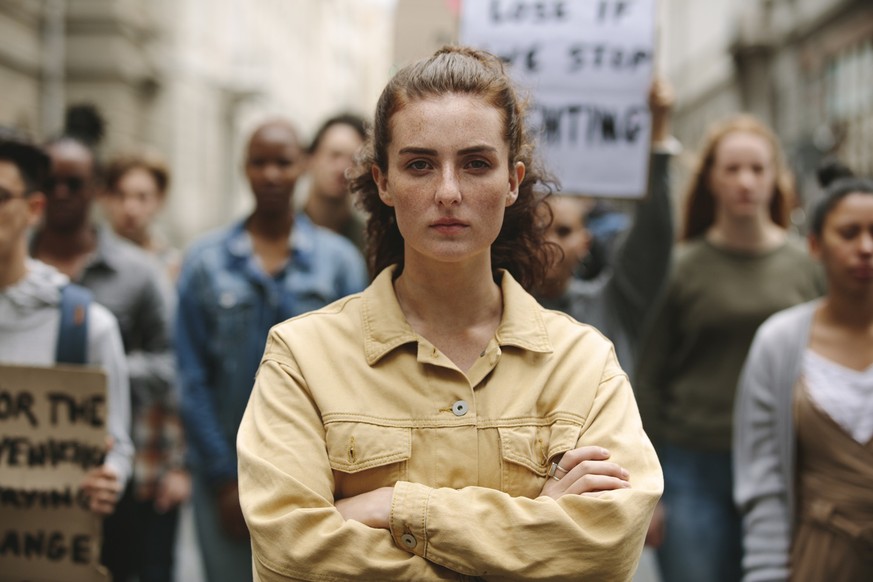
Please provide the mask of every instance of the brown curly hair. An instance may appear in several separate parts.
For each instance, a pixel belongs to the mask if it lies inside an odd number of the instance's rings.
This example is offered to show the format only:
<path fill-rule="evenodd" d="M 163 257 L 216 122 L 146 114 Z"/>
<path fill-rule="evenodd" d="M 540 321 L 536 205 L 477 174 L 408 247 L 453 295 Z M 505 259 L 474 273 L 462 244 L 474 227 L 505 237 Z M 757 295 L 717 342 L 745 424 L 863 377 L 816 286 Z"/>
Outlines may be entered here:
<path fill-rule="evenodd" d="M 772 151 L 775 174 L 775 180 L 769 208 L 772 221 L 779 226 L 784 228 L 788 226 L 795 195 L 792 178 L 787 166 L 777 137 L 768 127 L 755 117 L 747 114 L 741 114 L 729 118 L 711 127 L 705 138 L 703 147 L 685 195 L 686 201 L 682 240 L 689 240 L 703 235 L 715 222 L 716 204 L 709 183 L 717 149 L 723 138 L 731 133 L 738 132 L 750 133 L 761 137 L 769 144 Z"/>
<path fill-rule="evenodd" d="M 428 58 L 402 68 L 388 83 L 377 104 L 373 126 L 353 168 L 349 172 L 351 192 L 357 196 L 357 203 L 368 215 L 366 230 L 368 265 L 374 274 L 393 264 L 399 265 L 395 275 L 402 273 L 404 241 L 397 225 L 393 208 L 382 203 L 371 170 L 375 164 L 384 174 L 388 169 L 387 149 L 391 139 L 391 117 L 409 103 L 423 98 L 455 93 L 482 97 L 501 112 L 505 126 L 505 138 L 509 146 L 509 167 L 521 161 L 527 169 L 515 203 L 507 207 L 502 228 L 491 248 L 492 269 L 505 269 L 528 290 L 532 289 L 542 281 L 555 251 L 545 240 L 543 220 L 536 214 L 555 183 L 533 156 L 533 146 L 525 125 L 526 103 L 520 98 L 501 61 L 490 53 L 462 46 L 445 46 Z"/>

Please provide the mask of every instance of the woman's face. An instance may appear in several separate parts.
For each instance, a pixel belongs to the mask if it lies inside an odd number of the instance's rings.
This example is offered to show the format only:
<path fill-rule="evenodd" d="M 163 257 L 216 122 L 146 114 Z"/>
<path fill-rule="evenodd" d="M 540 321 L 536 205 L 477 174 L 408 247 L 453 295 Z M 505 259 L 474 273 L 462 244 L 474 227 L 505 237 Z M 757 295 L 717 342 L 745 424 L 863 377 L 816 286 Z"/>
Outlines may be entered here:
<path fill-rule="evenodd" d="M 509 147 L 504 138 L 504 122 L 500 111 L 480 97 L 457 94 L 411 101 L 391 117 L 391 139 L 387 149 L 387 171 L 383 173 L 376 165 L 372 170 L 383 203 L 394 208 L 399 230 L 404 239 L 404 260 L 407 266 L 416 261 L 456 262 L 478 260 L 490 261 L 490 247 L 500 232 L 506 207 L 514 203 L 525 170 L 523 163 L 509 164 Z"/>
<path fill-rule="evenodd" d="M 873 194 L 863 193 L 851 193 L 844 197 L 830 212 L 825 219 L 820 237 L 811 236 L 810 241 L 811 251 L 823 264 L 827 275 L 829 287 L 846 291 L 868 293 L 873 290 Z"/>
<path fill-rule="evenodd" d="M 107 191 L 103 199 L 103 206 L 109 220 L 115 232 L 124 237 L 137 242 L 144 240 L 150 226 L 155 219 L 162 206 L 164 198 L 153 175 L 143 167 L 135 167 L 123 174 L 114 187 Z"/>
<path fill-rule="evenodd" d="M 776 176 L 773 151 L 768 141 L 758 134 L 742 131 L 735 131 L 724 136 L 716 146 L 713 164 L 709 178 L 709 185 L 715 200 L 717 214 L 722 215 L 730 219 L 739 219 L 760 216 L 769 216 L 769 207 L 775 186 Z"/>

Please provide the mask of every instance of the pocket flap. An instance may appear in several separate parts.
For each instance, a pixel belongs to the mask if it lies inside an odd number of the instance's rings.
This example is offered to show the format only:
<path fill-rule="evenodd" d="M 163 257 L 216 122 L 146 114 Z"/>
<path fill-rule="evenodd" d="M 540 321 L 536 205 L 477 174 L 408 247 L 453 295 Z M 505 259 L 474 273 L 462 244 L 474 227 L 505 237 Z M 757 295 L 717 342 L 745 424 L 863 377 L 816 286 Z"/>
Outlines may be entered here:
<path fill-rule="evenodd" d="M 326 425 L 326 442 L 331 469 L 347 473 L 353 473 L 389 464 L 408 460 L 411 454 L 411 430 L 407 428 L 389 427 L 357 422 L 332 422 Z"/>
<path fill-rule="evenodd" d="M 581 429 L 579 425 L 564 423 L 557 423 L 547 426 L 502 427 L 498 429 L 500 437 L 503 460 L 524 466 L 541 476 L 547 475 L 550 462 L 555 456 L 576 448 Z"/>

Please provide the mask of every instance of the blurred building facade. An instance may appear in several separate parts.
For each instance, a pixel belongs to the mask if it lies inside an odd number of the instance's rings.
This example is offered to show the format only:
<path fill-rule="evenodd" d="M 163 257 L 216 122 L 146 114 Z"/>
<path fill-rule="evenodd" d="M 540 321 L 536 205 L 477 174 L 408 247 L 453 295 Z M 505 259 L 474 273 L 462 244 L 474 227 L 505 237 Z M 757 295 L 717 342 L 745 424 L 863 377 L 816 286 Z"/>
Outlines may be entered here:
<path fill-rule="evenodd" d="M 286 116 L 297 124 L 306 140 L 324 118 L 343 109 L 369 115 L 391 71 L 392 3 L 382 0 L 89 0 L 0 0 L 0 82 L 5 90 L 0 105 L 0 124 L 20 126 L 42 140 L 61 130 L 66 106 L 88 102 L 98 106 L 108 123 L 103 154 L 150 146 L 168 156 L 173 172 L 173 182 L 163 223 L 169 237 L 179 244 L 245 211 L 250 203 L 241 175 L 240 157 L 245 137 L 257 122 L 271 116 Z"/>
<path fill-rule="evenodd" d="M 775 129 L 781 139 L 798 179 L 798 185 L 804 202 L 815 198 L 818 192 L 814 177 L 815 168 L 825 155 L 835 154 L 859 173 L 873 175 L 873 2 L 865 0 L 661 0 L 660 48 L 662 70 L 675 85 L 678 97 L 674 123 L 677 136 L 692 150 L 698 145 L 709 122 L 741 110 L 754 113 Z"/>

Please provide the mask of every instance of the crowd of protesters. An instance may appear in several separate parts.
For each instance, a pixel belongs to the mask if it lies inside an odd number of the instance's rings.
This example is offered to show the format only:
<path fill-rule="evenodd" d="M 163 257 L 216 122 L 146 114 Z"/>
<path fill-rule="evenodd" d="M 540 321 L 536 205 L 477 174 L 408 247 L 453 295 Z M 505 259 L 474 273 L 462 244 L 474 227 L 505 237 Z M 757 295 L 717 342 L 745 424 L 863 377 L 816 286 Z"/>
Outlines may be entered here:
<path fill-rule="evenodd" d="M 109 446 L 104 464 L 88 473 L 82 485 L 93 511 L 104 517 L 102 561 L 117 581 L 171 581 L 181 505 L 191 502 L 207 580 L 252 580 L 253 564 L 261 577 L 353 576 L 355 567 L 396 577 L 474 572 L 487 580 L 487 568 L 516 567 L 518 578 L 573 568 L 573 557 L 531 557 L 523 547 L 506 547 L 541 529 L 531 508 L 473 492 L 455 499 L 434 489 L 394 488 L 394 481 L 435 481 L 457 489 L 489 480 L 485 475 L 436 474 L 458 463 L 444 456 L 463 447 L 437 435 L 440 422 L 400 428 L 412 402 L 400 384 L 440 385 L 450 368 L 477 380 L 478 400 L 447 402 L 448 427 L 488 400 L 485 386 L 518 358 L 518 379 L 531 369 L 526 359 L 550 353 L 530 329 L 499 345 L 504 315 L 538 325 L 558 311 L 598 329 L 611 344 L 548 319 L 550 325 L 592 349 L 567 348 L 552 375 L 568 374 L 565 359 L 583 376 L 603 349 L 606 368 L 632 381 L 643 425 L 663 470 L 663 497 L 637 539 L 655 548 L 662 581 L 864 580 L 873 569 L 873 184 L 836 163 L 822 173 L 822 192 L 810 216 L 808 248 L 789 226 L 789 215 L 799 202 L 776 134 L 752 116 L 737 115 L 710 127 L 685 191 L 679 243 L 674 243 L 670 164 L 680 147 L 670 134 L 671 91 L 662 79 L 651 91 L 652 143 L 648 193 L 638 204 L 625 234 L 596 238 L 593 207 L 584 197 L 525 189 L 536 174 L 529 158 L 511 167 L 505 221 L 524 219 L 545 258 L 540 278 L 530 257 L 493 265 L 454 283 L 502 297 L 480 350 L 451 351 L 472 341 L 434 332 L 452 318 L 415 319 L 443 303 L 457 314 L 471 310 L 451 303 L 436 287 L 450 280 L 411 228 L 420 211 L 397 200 L 407 185 L 388 161 L 401 137 L 416 156 L 403 171 L 420 181 L 440 160 L 441 148 L 469 138 L 450 123 L 443 132 L 423 131 L 413 114 L 439 126 L 451 115 L 488 137 L 492 88 L 503 80 L 484 53 L 447 50 L 432 61 L 490 79 L 488 89 L 458 88 L 423 64 L 416 74 L 433 74 L 445 87 L 420 89 L 412 76 L 393 81 L 371 132 L 363 118 L 343 113 L 324 122 L 308 146 L 287 119 L 267 119 L 251 131 L 241 161 L 254 201 L 252 213 L 200 238 L 183 251 L 173 248 L 154 226 L 173 185 L 167 164 L 153 151 L 117 153 L 104 165 L 98 153 L 103 124 L 92 108 L 73 109 L 66 132 L 39 146 L 13 130 L 0 131 L 0 364 L 88 364 L 107 371 Z M 561 499 L 551 483 L 586 465 L 598 479 L 619 470 L 617 481 L 594 491 L 655 486 L 643 445 L 634 459 L 618 449 L 614 460 L 640 469 L 628 478 L 624 470 L 580 446 L 605 442 L 559 443 L 576 408 L 561 409 L 557 425 L 545 411 L 534 423 L 495 426 L 493 467 L 504 475 L 521 465 L 537 490 L 494 484 L 513 496 Z M 395 490 L 391 516 L 420 494 L 433 504 L 431 526 L 399 525 L 372 518 L 373 492 Z M 488 523 L 455 532 L 450 520 L 478 510 L 499 525 L 485 545 L 499 554 L 501 566 L 466 541 Z M 589 550 L 597 545 L 543 502 L 539 515 L 559 537 L 563 531 Z M 65 314 L 79 305 L 88 309 L 79 337 Z M 608 249 L 594 273 L 580 274 L 597 246 Z M 369 370 L 384 357 L 394 385 L 384 384 Z M 337 527 L 330 519 L 361 522 L 387 535 Z M 410 460 L 409 446 L 427 449 L 427 472 Z M 278 327 L 264 353 L 271 327 L 311 311 L 322 315 Z M 518 459 L 511 452 L 535 444 L 542 459 Z M 320 536 L 292 552 L 287 534 Z M 527 291 L 547 310 L 528 320 Z M 404 288 L 424 273 L 433 283 L 412 294 Z M 438 190 L 435 205 L 466 204 L 446 191 Z M 332 495 L 337 505 L 319 518 L 323 497 Z M 347 296 L 363 298 L 357 303 L 321 310 Z M 366 322 L 360 337 L 347 329 L 353 319 Z M 411 340 L 418 351 L 391 351 Z M 484 156 L 473 171 L 496 162 Z M 106 220 L 94 221 L 95 202 Z"/>

